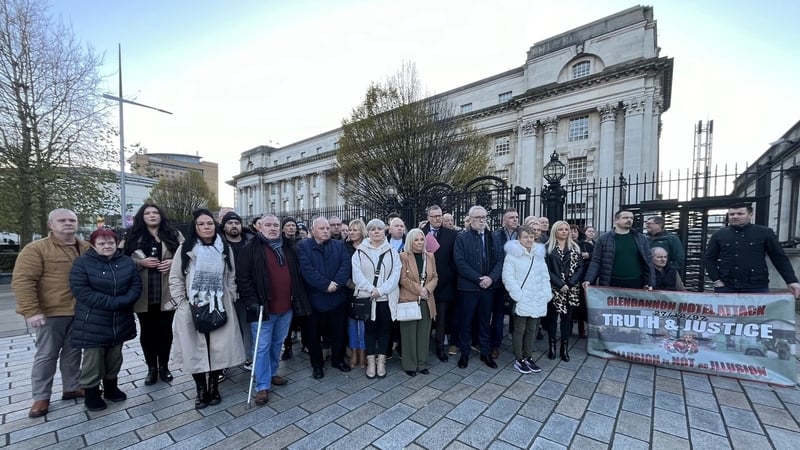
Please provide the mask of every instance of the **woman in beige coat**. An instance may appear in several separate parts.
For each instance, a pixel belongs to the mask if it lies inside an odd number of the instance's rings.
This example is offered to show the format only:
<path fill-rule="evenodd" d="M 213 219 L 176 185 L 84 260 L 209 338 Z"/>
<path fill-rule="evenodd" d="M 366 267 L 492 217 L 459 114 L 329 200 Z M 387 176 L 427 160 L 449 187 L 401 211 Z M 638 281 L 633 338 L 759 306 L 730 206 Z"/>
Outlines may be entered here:
<path fill-rule="evenodd" d="M 176 342 L 176 355 L 180 353 L 184 370 L 192 374 L 197 389 L 196 410 L 222 402 L 218 387 L 219 376 L 223 369 L 243 364 L 245 358 L 241 334 L 233 304 L 236 294 L 234 258 L 230 248 L 218 233 L 213 214 L 204 208 L 193 212 L 194 221 L 186 240 L 178 249 L 171 268 L 169 282 L 172 299 L 170 303 L 176 309 L 173 326 Z M 221 300 L 222 307 L 216 308 L 227 313 L 227 322 L 222 326 L 208 333 L 202 333 L 195 330 L 190 303 L 202 305 L 212 302 L 218 305 Z"/>
<path fill-rule="evenodd" d="M 434 291 L 438 283 L 438 276 L 435 263 L 434 255 L 426 250 L 425 234 L 421 229 L 415 228 L 408 232 L 403 251 L 400 256 L 402 266 L 401 273 L 399 303 L 412 302 L 419 303 L 421 310 L 421 319 L 412 321 L 400 321 L 400 328 L 402 355 L 402 368 L 410 376 L 416 376 L 417 372 L 424 374 L 429 374 L 428 356 L 431 326 L 431 322 L 436 316 L 436 305 L 434 297 Z M 396 305 L 392 308 L 396 310 Z"/>

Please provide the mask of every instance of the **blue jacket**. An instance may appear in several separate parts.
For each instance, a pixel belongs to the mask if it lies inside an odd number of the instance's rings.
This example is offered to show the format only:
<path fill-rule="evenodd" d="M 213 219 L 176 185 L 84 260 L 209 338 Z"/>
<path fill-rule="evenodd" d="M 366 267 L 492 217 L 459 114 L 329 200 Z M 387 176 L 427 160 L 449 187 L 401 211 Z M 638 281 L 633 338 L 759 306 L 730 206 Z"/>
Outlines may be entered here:
<path fill-rule="evenodd" d="M 78 348 L 92 348 L 113 346 L 136 337 L 136 329 L 133 306 L 139 298 L 142 288 L 141 278 L 138 269 L 132 259 L 118 250 L 110 260 L 97 254 L 94 249 L 89 249 L 87 253 L 78 258 L 71 269 L 70 278 L 70 287 L 76 299 L 75 313 L 71 335 L 71 344 Z"/>
<path fill-rule="evenodd" d="M 495 289 L 499 284 L 502 274 L 502 269 L 504 258 L 504 251 L 499 239 L 495 239 L 490 231 L 484 230 L 484 238 L 486 245 L 487 262 L 482 268 L 482 258 L 481 239 L 477 231 L 471 230 L 459 234 L 456 239 L 454 250 L 454 259 L 458 274 L 457 289 L 464 291 L 481 291 L 482 289 L 479 285 L 480 276 L 489 276 L 493 282 L 489 289 Z"/>
<path fill-rule="evenodd" d="M 322 244 L 318 244 L 314 238 L 308 238 L 301 241 L 298 245 L 298 253 L 302 277 L 306 287 L 306 293 L 311 304 L 312 310 L 322 312 L 329 311 L 345 304 L 347 298 L 346 291 L 347 283 L 351 276 L 351 259 L 342 241 L 331 239 Z M 332 293 L 328 293 L 327 289 L 331 281 L 337 283 L 338 289 Z"/>

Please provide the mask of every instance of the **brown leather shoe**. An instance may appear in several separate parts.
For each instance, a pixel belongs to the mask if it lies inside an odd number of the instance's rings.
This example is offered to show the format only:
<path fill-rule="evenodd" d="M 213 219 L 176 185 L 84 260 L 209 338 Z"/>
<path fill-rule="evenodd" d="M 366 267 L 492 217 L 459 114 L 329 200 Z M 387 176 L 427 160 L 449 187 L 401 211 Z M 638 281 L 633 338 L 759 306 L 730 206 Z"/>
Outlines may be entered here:
<path fill-rule="evenodd" d="M 256 393 L 255 398 L 255 404 L 259 406 L 261 406 L 265 405 L 268 401 L 268 395 L 269 391 L 267 390 L 261 390 Z"/>
<path fill-rule="evenodd" d="M 82 388 L 78 388 L 77 390 L 64 392 L 63 391 L 61 400 L 68 400 L 80 398 L 84 398 L 85 394 L 84 389 Z"/>
<path fill-rule="evenodd" d="M 273 385 L 280 386 L 286 385 L 289 382 L 284 377 L 278 376 L 276 375 L 271 378 L 271 382 Z"/>
<path fill-rule="evenodd" d="M 48 400 L 35 400 L 28 414 L 30 418 L 36 418 L 44 416 L 48 413 L 50 401 Z"/>

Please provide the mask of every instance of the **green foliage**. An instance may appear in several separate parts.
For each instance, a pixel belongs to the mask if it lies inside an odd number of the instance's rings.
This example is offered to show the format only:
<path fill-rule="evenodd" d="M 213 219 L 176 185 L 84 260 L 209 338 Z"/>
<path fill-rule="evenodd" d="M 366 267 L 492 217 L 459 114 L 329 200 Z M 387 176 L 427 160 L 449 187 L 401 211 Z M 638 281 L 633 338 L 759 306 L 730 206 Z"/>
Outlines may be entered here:
<path fill-rule="evenodd" d="M 106 106 L 97 94 L 102 80 L 97 72 L 102 60 L 76 40 L 70 26 L 54 21 L 48 14 L 46 4 L 36 0 L 0 1 L 0 112 L 0 199 L 0 229 L 19 232 L 22 246 L 30 240 L 34 232 L 46 233 L 47 213 L 57 207 L 71 208 L 82 215 L 95 213 L 110 196 L 108 188 L 102 181 L 109 179 L 97 168 L 109 161 Z"/>
<path fill-rule="evenodd" d="M 194 171 L 190 171 L 176 179 L 162 178 L 156 186 L 151 190 L 151 200 L 164 209 L 167 216 L 172 220 L 178 223 L 187 223 L 192 221 L 192 212 L 199 208 L 207 208 L 212 211 L 216 211 L 219 207 L 216 197 L 209 188 L 201 174 Z"/>
<path fill-rule="evenodd" d="M 453 107 L 441 98 L 423 98 L 419 81 L 413 64 L 405 64 L 397 74 L 382 84 L 374 83 L 370 86 L 361 105 L 354 109 L 350 118 L 343 121 L 343 129 L 337 159 L 339 174 L 345 179 L 341 193 L 352 204 L 365 204 L 386 199 L 385 186 L 394 185 L 401 199 L 416 197 L 422 188 L 433 182 L 444 182 L 460 188 L 468 180 L 487 173 L 490 162 L 486 138 L 473 130 L 464 120 L 457 116 Z"/>

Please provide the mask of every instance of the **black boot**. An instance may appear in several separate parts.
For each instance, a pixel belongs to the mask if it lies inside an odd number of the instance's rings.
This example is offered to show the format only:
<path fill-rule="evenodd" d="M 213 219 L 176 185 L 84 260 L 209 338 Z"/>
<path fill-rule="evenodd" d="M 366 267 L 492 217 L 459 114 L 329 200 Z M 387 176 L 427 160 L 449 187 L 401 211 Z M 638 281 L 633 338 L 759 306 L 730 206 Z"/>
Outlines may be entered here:
<path fill-rule="evenodd" d="M 447 362 L 449 358 L 448 357 L 447 352 L 444 346 L 441 346 L 437 348 L 437 355 L 438 359 L 442 362 Z"/>
<path fill-rule="evenodd" d="M 103 396 L 106 399 L 115 402 L 119 402 L 127 399 L 127 395 L 118 388 L 118 381 L 115 377 L 114 379 L 104 379 L 103 384 L 104 389 Z"/>
<path fill-rule="evenodd" d="M 548 359 L 553 360 L 556 358 L 556 341 L 554 340 L 550 340 L 549 342 Z"/>
<path fill-rule="evenodd" d="M 563 340 L 561 341 L 560 350 L 560 356 L 562 361 L 569 362 L 570 358 L 568 352 L 568 347 L 569 341 L 567 340 Z"/>
<path fill-rule="evenodd" d="M 206 379 L 206 375 L 204 372 L 199 374 L 192 374 L 194 380 L 196 384 L 197 396 L 195 403 L 195 409 L 202 409 L 208 406 L 210 402 L 210 399 Z"/>
<path fill-rule="evenodd" d="M 221 401 L 221 396 L 219 392 L 219 378 L 218 371 L 211 371 L 209 378 L 209 405 L 218 405 Z"/>
<path fill-rule="evenodd" d="M 152 385 L 156 383 L 158 378 L 158 368 L 155 366 L 149 366 L 147 374 L 145 380 L 145 385 Z"/>
<path fill-rule="evenodd" d="M 103 399 L 102 399 L 99 385 L 91 388 L 84 388 L 85 395 L 84 398 L 84 403 L 87 410 L 92 411 L 100 411 L 104 410 L 108 407 Z"/>

